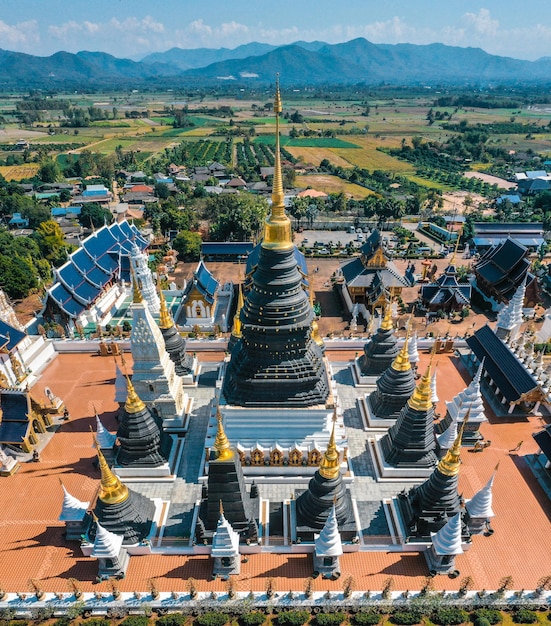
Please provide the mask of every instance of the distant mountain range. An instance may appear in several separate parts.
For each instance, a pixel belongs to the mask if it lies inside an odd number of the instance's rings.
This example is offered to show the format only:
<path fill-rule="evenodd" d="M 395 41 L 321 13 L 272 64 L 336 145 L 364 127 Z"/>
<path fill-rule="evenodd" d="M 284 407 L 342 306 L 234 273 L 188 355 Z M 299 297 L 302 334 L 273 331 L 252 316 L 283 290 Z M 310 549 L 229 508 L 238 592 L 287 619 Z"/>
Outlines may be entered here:
<path fill-rule="evenodd" d="M 57 53 L 47 58 L 0 50 L 0 88 L 28 87 L 59 88 L 66 86 L 126 86 L 172 82 L 176 85 L 220 83 L 224 81 L 234 81 L 240 84 L 270 84 L 278 71 L 283 85 L 360 84 L 419 85 L 424 84 L 439 85 L 542 84 L 551 82 L 551 58 L 546 57 L 533 62 L 491 55 L 478 48 L 464 48 L 435 44 L 425 45 L 403 44 L 374 44 L 360 37 L 344 43 L 300 42 L 280 47 L 259 43 L 250 43 L 234 49 L 187 49 L 174 48 L 162 53 L 151 54 L 139 61 L 118 58 L 102 52 Z"/>

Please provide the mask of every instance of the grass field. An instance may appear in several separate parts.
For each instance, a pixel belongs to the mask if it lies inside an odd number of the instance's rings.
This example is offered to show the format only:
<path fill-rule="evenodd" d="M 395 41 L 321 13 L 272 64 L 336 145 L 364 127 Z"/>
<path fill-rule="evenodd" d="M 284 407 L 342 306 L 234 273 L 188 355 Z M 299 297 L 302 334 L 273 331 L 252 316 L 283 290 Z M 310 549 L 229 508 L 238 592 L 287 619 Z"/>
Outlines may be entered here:
<path fill-rule="evenodd" d="M 281 138 L 281 145 L 284 147 L 306 147 L 337 148 L 341 148 L 355 149 L 359 148 L 353 143 L 338 138 L 326 137 L 292 138 L 283 136 Z M 253 143 L 275 144 L 275 138 L 267 135 L 265 136 L 256 137 L 253 141 Z"/>
<path fill-rule="evenodd" d="M 6 180 L 11 181 L 13 180 L 18 181 L 27 178 L 33 177 L 37 172 L 39 168 L 39 164 L 31 163 L 27 164 L 10 166 L 0 166 L 0 173 Z"/>
<path fill-rule="evenodd" d="M 327 175 L 302 175 L 296 177 L 295 183 L 297 187 L 310 187 L 313 189 L 327 193 L 338 193 L 342 192 L 350 196 L 355 199 L 362 199 L 370 195 L 376 195 L 374 192 L 359 185 L 347 182 L 335 176 Z"/>
<path fill-rule="evenodd" d="M 334 149 L 326 148 L 289 147 L 286 147 L 294 157 L 307 164 L 311 164 L 317 167 L 323 159 L 327 159 L 335 165 L 347 168 L 351 167 L 351 163 L 337 154 Z"/>
<path fill-rule="evenodd" d="M 355 137 L 351 140 L 357 144 L 355 150 L 343 149 L 335 149 L 335 154 L 341 157 L 353 165 L 371 170 L 387 170 L 399 173 L 413 172 L 413 167 L 408 163 L 397 159 L 376 149 L 381 145 L 400 145 L 400 141 L 394 142 L 381 142 L 381 140 L 369 135 L 362 137 Z"/>

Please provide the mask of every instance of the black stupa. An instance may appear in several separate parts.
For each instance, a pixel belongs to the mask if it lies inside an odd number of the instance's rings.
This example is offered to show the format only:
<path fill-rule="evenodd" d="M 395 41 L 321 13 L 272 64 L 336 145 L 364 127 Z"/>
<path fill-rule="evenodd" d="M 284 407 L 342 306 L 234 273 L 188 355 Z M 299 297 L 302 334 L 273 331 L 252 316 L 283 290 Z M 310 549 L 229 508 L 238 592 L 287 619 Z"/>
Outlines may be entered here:
<path fill-rule="evenodd" d="M 159 325 L 164 341 L 166 350 L 174 364 L 175 368 L 175 373 L 179 376 L 184 376 L 191 373 L 193 366 L 193 357 L 186 352 L 186 343 L 183 337 L 180 335 L 168 310 L 164 296 L 161 290 L 160 295 L 160 316 Z"/>
<path fill-rule="evenodd" d="M 382 419 L 397 419 L 402 409 L 415 390 L 415 380 L 414 375 L 408 355 L 408 339 L 407 336 L 404 345 L 390 366 L 378 379 L 376 382 L 377 389 L 369 395 L 368 400 L 373 414 Z"/>
<path fill-rule="evenodd" d="M 391 306 L 387 303 L 385 307 L 384 317 L 377 331 L 364 346 L 364 353 L 359 360 L 359 365 L 363 376 L 380 376 L 392 363 L 400 351 L 394 332 L 391 316 Z"/>
<path fill-rule="evenodd" d="M 414 392 L 401 412 L 397 421 L 381 439 L 380 444 L 386 463 L 397 468 L 429 468 L 434 466 L 438 463 L 437 446 L 434 430 L 434 408 L 431 398 L 431 364 L 428 365 L 427 371 L 420 381 Z"/>
<path fill-rule="evenodd" d="M 162 451 L 162 431 L 147 407 L 138 396 L 131 382 L 127 378 L 127 399 L 121 415 L 117 432 L 117 437 L 120 445 L 116 460 L 116 465 L 124 467 L 158 467 L 168 462 Z"/>
<path fill-rule="evenodd" d="M 460 457 L 461 442 L 465 420 L 452 446 L 441 460 L 428 478 L 420 485 L 411 489 L 407 495 L 401 495 L 398 500 L 401 513 L 406 525 L 409 538 L 429 538 L 430 534 L 438 531 L 446 524 L 447 520 L 462 510 L 462 500 L 458 490 L 459 471 L 461 462 Z"/>
<path fill-rule="evenodd" d="M 137 492 L 128 489 L 110 469 L 96 441 L 96 446 L 101 477 L 100 488 L 96 504 L 94 508 L 94 513 L 103 527 L 114 534 L 124 536 L 123 545 L 130 545 L 138 543 L 149 536 L 155 512 L 155 505 L 152 500 Z"/>
<path fill-rule="evenodd" d="M 274 107 L 276 115 L 276 143 L 271 215 L 266 221 L 263 241 L 260 248 L 257 266 L 252 277 L 253 283 L 240 314 L 241 336 L 233 348 L 224 379 L 223 394 L 228 404 L 253 407 L 305 407 L 325 404 L 329 394 L 329 386 L 321 348 L 313 338 L 314 313 L 303 287 L 303 278 L 297 264 L 291 230 L 291 222 L 285 213 L 279 142 L 279 115 L 282 109 L 278 86 Z"/>
<path fill-rule="evenodd" d="M 296 502 L 297 527 L 304 526 L 318 530 L 323 528 L 334 504 L 339 527 L 351 521 L 353 517 L 350 496 L 345 487 L 340 470 L 340 459 L 335 442 L 335 421 L 328 446 L 318 469 L 309 483 L 308 489 L 299 496 Z"/>

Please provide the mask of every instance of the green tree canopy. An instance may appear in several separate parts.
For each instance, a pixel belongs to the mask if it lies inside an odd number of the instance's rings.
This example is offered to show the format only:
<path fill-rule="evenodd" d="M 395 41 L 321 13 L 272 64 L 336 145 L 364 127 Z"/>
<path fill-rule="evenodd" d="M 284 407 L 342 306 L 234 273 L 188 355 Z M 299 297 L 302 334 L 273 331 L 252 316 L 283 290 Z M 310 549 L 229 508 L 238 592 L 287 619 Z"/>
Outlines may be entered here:
<path fill-rule="evenodd" d="M 32 237 L 38 245 L 42 256 L 56 266 L 60 265 L 66 260 L 68 247 L 65 242 L 63 233 L 58 223 L 53 220 L 48 220 L 39 225 Z"/>
<path fill-rule="evenodd" d="M 210 237 L 215 241 L 246 241 L 260 234 L 268 211 L 268 204 L 266 199 L 246 193 L 212 196 L 207 200 L 206 213 L 211 220 Z"/>
<path fill-rule="evenodd" d="M 177 251 L 180 259 L 187 261 L 194 261 L 199 260 L 200 256 L 202 239 L 199 233 L 188 231 L 190 230 L 180 231 L 172 243 L 173 249 Z"/>
<path fill-rule="evenodd" d="M 90 227 L 91 223 L 96 229 L 106 224 L 110 224 L 113 219 L 111 212 L 97 203 L 90 203 L 84 205 L 78 218 L 80 224 L 85 227 Z"/>

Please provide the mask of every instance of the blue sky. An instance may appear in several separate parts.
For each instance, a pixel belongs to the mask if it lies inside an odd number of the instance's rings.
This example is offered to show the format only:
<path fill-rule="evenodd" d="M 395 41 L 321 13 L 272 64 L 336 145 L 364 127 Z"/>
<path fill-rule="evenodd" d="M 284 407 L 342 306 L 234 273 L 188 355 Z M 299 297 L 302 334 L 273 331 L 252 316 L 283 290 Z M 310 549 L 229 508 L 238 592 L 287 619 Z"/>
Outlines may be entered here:
<path fill-rule="evenodd" d="M 140 58 L 151 52 L 166 50 L 174 46 L 186 48 L 209 47 L 234 47 L 254 40 L 279 45 L 299 40 L 319 40 L 335 43 L 363 36 L 375 43 L 409 43 L 424 44 L 438 42 L 450 45 L 481 47 L 489 53 L 530 60 L 551 55 L 551 0 L 525 0 L 519 3 L 512 0 L 376 0 L 273 0 L 164 0 L 160 2 L 140 0 L 0 0 L 0 48 L 47 56 L 56 51 L 101 50 L 121 57 Z"/>

